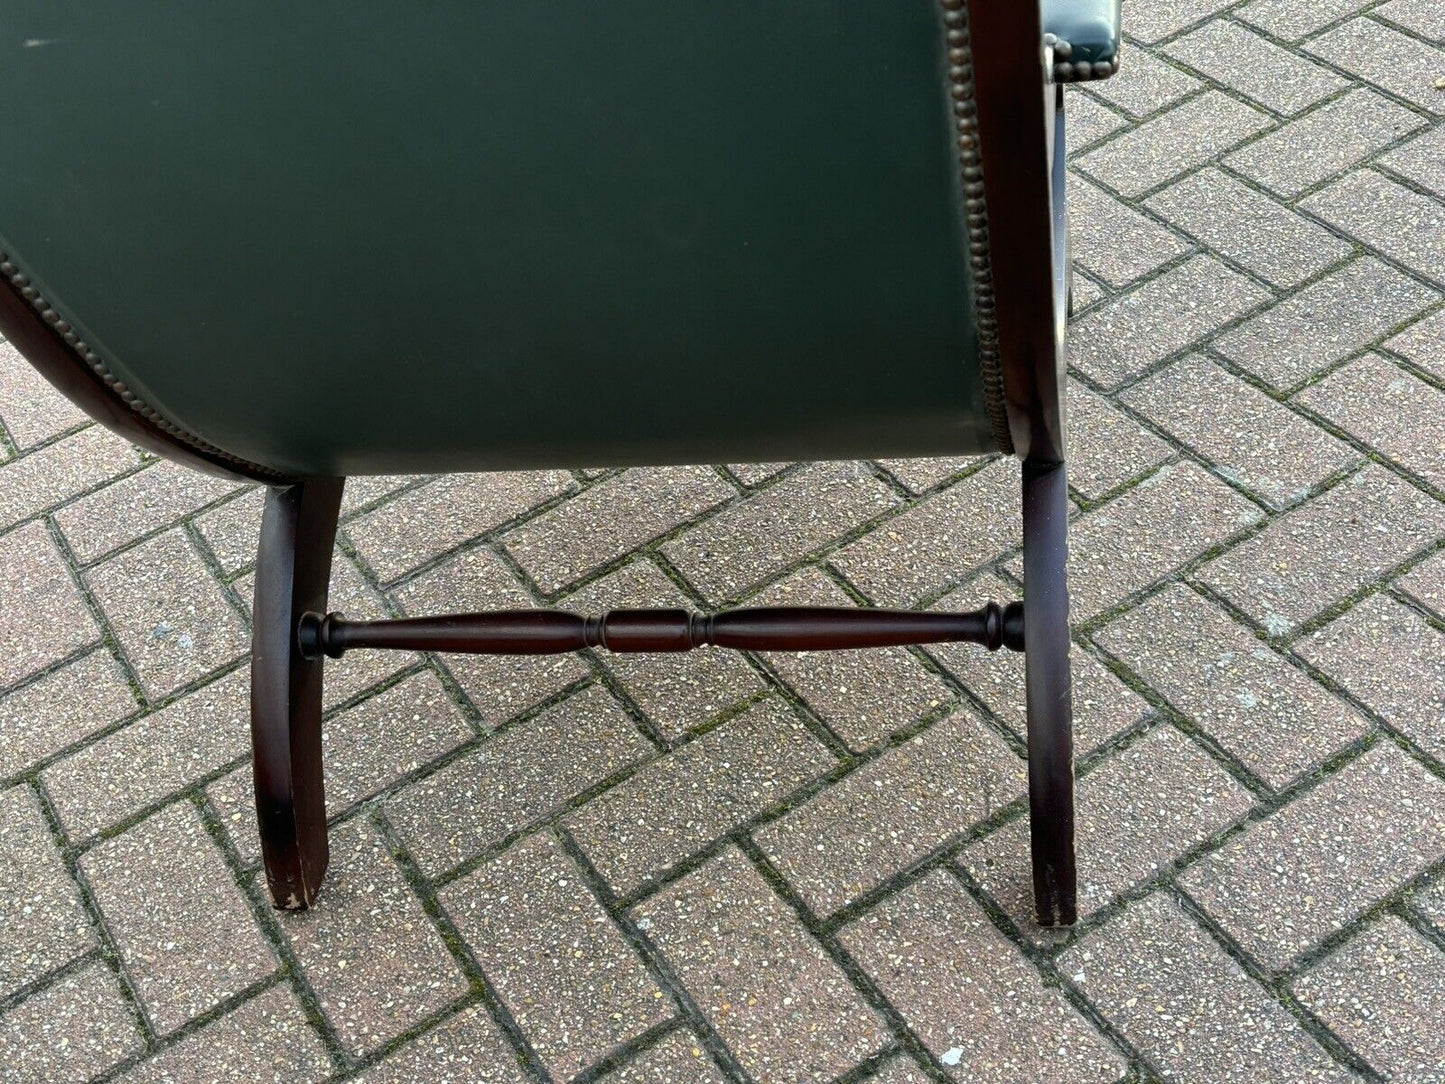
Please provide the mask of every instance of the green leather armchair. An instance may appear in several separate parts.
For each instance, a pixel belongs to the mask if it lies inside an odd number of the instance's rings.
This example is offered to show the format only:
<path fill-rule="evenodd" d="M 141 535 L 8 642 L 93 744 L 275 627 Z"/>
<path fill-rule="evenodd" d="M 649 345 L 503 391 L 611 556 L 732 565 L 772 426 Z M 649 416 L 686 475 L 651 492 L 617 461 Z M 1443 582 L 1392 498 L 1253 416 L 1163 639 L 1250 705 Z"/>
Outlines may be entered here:
<path fill-rule="evenodd" d="M 1067 509 L 1061 350 L 1068 265 L 1063 183 L 1062 81 L 1106 76 L 1117 67 L 1117 0 L 1047 0 L 1045 9 L 991 0 L 798 0 L 702 5 L 653 0 L 490 5 L 361 3 L 177 5 L 160 17 L 129 6 L 16 0 L 6 22 L 25 43 L 0 70 L 8 130 L 0 155 L 0 327 L 41 372 L 93 416 L 142 446 L 197 468 L 270 485 L 258 561 L 252 711 L 257 799 L 269 885 L 277 906 L 309 906 L 328 863 L 320 758 L 322 658 L 358 646 L 488 651 L 682 650 L 695 645 L 831 647 L 962 639 L 1026 650 L 1033 852 L 1040 922 L 1072 923 L 1075 887 L 1064 543 Z M 998 453 L 1024 458 L 1025 601 L 947 617 L 882 611 L 756 610 L 711 616 L 621 610 L 597 619 L 534 611 L 364 625 L 324 613 L 342 478 L 353 474 L 720 461 Z"/>

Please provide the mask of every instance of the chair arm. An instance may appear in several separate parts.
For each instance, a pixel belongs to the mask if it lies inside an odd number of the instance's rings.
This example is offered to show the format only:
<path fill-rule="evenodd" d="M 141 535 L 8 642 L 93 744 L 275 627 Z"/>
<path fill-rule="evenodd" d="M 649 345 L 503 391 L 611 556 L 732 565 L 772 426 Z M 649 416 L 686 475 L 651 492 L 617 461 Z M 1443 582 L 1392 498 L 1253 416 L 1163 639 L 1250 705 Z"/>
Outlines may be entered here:
<path fill-rule="evenodd" d="M 1042 22 L 1045 44 L 1053 49 L 1052 79 L 1058 83 L 1105 79 L 1118 70 L 1118 53 L 1120 38 L 1120 0 L 1042 0 Z"/>

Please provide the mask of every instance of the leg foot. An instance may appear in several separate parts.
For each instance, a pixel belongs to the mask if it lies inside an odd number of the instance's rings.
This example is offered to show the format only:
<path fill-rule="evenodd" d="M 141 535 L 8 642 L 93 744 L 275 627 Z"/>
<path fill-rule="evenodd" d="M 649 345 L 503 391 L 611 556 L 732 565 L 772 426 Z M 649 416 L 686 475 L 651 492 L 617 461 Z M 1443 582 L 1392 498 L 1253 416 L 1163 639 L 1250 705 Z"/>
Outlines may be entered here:
<path fill-rule="evenodd" d="M 333 547 L 344 479 L 320 477 L 268 492 L 262 527 L 255 586 L 252 665 L 252 736 L 256 803 L 267 883 L 275 907 L 300 910 L 313 904 L 329 860 L 322 779 L 321 722 L 323 660 L 302 657 L 295 634 L 301 613 L 325 610 Z"/>
<path fill-rule="evenodd" d="M 1065 466 L 1061 463 L 1023 463 L 1024 619 L 1031 843 L 1037 921 L 1043 926 L 1072 925 L 1076 919 L 1076 879 L 1074 845 L 1074 792 L 1067 583 L 1066 576 L 1068 499 Z"/>

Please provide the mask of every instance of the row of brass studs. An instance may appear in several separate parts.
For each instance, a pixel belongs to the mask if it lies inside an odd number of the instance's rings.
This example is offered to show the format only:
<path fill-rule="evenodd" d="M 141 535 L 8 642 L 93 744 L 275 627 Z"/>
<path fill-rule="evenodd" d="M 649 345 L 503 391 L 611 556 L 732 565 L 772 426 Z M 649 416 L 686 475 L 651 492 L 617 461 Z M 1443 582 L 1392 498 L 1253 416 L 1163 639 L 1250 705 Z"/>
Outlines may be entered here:
<path fill-rule="evenodd" d="M 248 473 L 280 478 L 278 473 L 235 456 L 186 432 L 164 418 L 153 408 L 142 400 L 112 372 L 98 353 L 81 338 L 34 286 L 28 276 L 21 272 L 5 253 L 0 252 L 0 272 L 20 294 L 61 337 L 91 370 L 129 407 L 164 432 L 194 449 L 244 468 Z"/>

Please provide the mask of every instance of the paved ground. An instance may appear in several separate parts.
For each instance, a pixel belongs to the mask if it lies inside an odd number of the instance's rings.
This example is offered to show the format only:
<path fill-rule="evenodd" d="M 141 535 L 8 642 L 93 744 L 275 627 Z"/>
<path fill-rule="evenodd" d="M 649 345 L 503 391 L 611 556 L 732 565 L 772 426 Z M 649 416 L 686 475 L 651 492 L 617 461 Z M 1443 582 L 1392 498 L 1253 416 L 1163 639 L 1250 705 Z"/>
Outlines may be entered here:
<path fill-rule="evenodd" d="M 1078 266 L 1073 392 L 1076 648 L 1084 921 L 1071 935 L 1048 937 L 1028 923 L 1018 660 L 951 649 L 817 656 L 487 661 L 357 655 L 331 667 L 327 750 L 335 859 L 322 905 L 306 916 L 278 918 L 258 887 L 244 723 L 248 609 L 260 494 L 150 461 L 85 421 L 0 347 L 0 1077 L 6 1080 L 725 1081 L 1445 1081 L 1445 285 L 1445 6 L 1437 0 L 1154 0 L 1126 5 L 1132 43 L 1117 81 L 1070 94 Z M 335 593 L 351 615 L 533 602 L 812 600 L 929 606 L 1018 596 L 1015 467 L 1000 461 L 903 461 L 364 480 L 350 488 Z"/>

